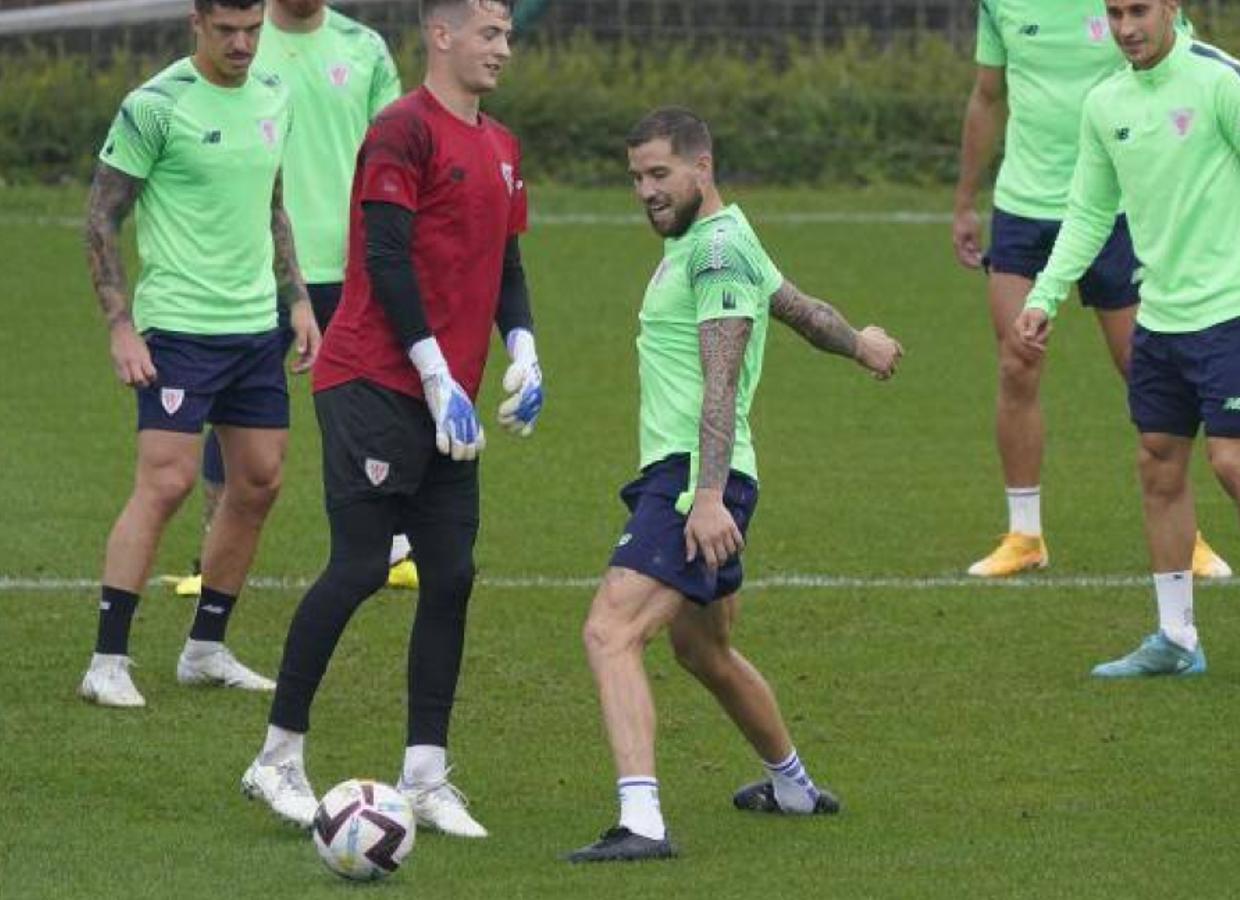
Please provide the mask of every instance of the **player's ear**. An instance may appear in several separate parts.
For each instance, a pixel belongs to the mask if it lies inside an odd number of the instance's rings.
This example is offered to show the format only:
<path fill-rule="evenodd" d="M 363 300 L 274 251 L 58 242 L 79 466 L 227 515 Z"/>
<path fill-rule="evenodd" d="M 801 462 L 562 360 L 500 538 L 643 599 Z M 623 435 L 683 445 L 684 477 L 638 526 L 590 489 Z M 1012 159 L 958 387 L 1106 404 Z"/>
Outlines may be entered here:
<path fill-rule="evenodd" d="M 701 153 L 696 158 L 694 164 L 694 170 L 700 185 L 704 187 L 713 180 L 713 157 L 708 153 Z"/>

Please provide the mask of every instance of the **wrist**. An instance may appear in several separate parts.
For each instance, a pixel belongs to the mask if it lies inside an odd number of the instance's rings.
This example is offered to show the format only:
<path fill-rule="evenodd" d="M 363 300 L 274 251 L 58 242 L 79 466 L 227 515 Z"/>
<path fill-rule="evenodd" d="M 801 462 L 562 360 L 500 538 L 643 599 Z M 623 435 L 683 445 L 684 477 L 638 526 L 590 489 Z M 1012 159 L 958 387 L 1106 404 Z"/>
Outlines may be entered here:
<path fill-rule="evenodd" d="M 506 349 L 510 358 L 513 362 L 537 359 L 534 335 L 530 330 L 522 327 L 517 327 L 510 330 L 505 340 Z"/>
<path fill-rule="evenodd" d="M 446 376 L 450 373 L 447 362 L 435 337 L 431 336 L 420 340 L 411 345 L 407 352 L 408 357 L 418 372 L 420 377 L 424 381 L 437 376 Z"/>
<path fill-rule="evenodd" d="M 954 205 L 954 213 L 958 216 L 964 214 L 974 213 L 976 210 L 976 193 L 969 191 L 962 191 L 958 190 L 955 196 Z"/>
<path fill-rule="evenodd" d="M 127 327 L 132 328 L 132 318 L 128 308 L 107 317 L 107 326 L 110 331 L 115 331 L 119 328 Z"/>

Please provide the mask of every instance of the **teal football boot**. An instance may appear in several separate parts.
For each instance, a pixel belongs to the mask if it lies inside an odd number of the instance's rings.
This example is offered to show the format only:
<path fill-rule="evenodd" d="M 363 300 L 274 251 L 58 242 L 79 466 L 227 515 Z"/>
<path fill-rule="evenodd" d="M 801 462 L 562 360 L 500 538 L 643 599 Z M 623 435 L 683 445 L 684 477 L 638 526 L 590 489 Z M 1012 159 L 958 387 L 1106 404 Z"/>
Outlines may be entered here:
<path fill-rule="evenodd" d="M 1205 655 L 1200 641 L 1196 650 L 1190 651 L 1171 641 L 1160 631 L 1145 638 L 1137 649 L 1119 659 L 1097 665 L 1092 670 L 1092 676 L 1102 678 L 1127 678 L 1166 675 L 1185 677 L 1205 674 L 1207 667 Z"/>

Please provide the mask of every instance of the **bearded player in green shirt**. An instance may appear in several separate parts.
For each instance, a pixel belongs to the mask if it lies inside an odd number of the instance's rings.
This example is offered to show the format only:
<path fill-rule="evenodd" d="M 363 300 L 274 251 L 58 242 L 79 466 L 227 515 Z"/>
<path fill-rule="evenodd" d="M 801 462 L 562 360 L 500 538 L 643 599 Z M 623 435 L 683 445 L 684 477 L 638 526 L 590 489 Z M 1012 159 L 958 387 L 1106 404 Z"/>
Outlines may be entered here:
<path fill-rule="evenodd" d="M 195 0 L 192 19 L 197 44 L 193 56 L 176 62 L 127 96 L 103 146 L 89 201 L 87 236 L 92 280 L 108 324 L 113 365 L 121 382 L 135 388 L 138 408 L 137 466 L 133 490 L 108 539 L 103 575 L 96 651 L 80 687 L 81 696 L 102 706 L 136 707 L 146 704 L 129 675 L 129 626 L 166 524 L 194 486 L 204 421 L 216 425 L 230 476 L 204 552 L 204 584 L 191 630 L 175 670 L 179 682 L 272 691 L 275 683 L 240 664 L 224 644 L 225 629 L 254 554 L 265 518 L 278 492 L 287 438 L 288 395 L 284 369 L 285 343 L 277 326 L 277 295 L 289 309 L 298 372 L 311 368 L 320 338 L 299 268 L 281 194 L 280 165 L 291 120 L 288 92 L 273 75 L 251 66 L 263 17 L 262 0 Z M 135 206 L 141 271 L 131 304 L 119 243 L 121 224 Z"/>
<path fill-rule="evenodd" d="M 999 352 L 996 436 L 1006 489 L 1009 528 L 997 549 L 968 568 L 971 576 L 1000 577 L 1047 565 L 1049 559 L 1042 531 L 1040 477 L 1044 440 L 1043 420 L 1038 395 L 1044 360 L 1026 353 L 1019 341 L 1010 340 L 1010 327 L 1032 287 L 1032 278 L 1044 267 L 1065 212 L 1077 145 L 1081 108 L 1088 91 L 1125 64 L 1110 36 L 1104 0 L 983 0 L 979 5 L 976 82 L 966 110 L 953 235 L 957 258 L 968 268 L 987 268 L 991 314 Z M 1094 308 L 1115 365 L 1122 375 L 1127 372 L 1129 343 L 1139 296 L 1135 277 L 1138 269 L 1125 216 L 1119 213 L 1107 240 L 1078 282 L 1082 304 Z M 990 246 L 983 257 L 976 199 L 983 174 L 989 166 L 1005 114 L 1007 119 L 1004 159 L 996 182 Z M 1226 577 L 1232 571 L 1198 535 L 1192 568 L 1199 577 Z M 1181 15 L 1176 25 L 1188 34 L 1191 28 Z"/>
<path fill-rule="evenodd" d="M 344 272 L 349 199 L 357 151 L 372 119 L 401 93 L 400 79 L 383 39 L 376 32 L 328 7 L 325 0 L 270 0 L 254 65 L 278 76 L 290 92 L 297 129 L 290 135 L 283 159 L 284 200 L 292 225 L 297 251 L 319 329 L 324 333 L 340 300 Z M 204 530 L 208 531 L 224 489 L 226 473 L 216 433 L 210 430 L 204 446 L 202 477 Z M 417 575 L 404 534 L 393 538 L 389 586 L 416 588 Z M 199 596 L 202 576 L 196 563 L 193 574 L 176 580 L 175 592 L 182 596 Z"/>
<path fill-rule="evenodd" d="M 758 496 L 757 469 L 748 416 L 761 372 L 768 321 L 774 315 L 820 350 L 851 357 L 881 380 L 892 376 L 902 352 L 900 345 L 877 326 L 855 331 L 830 305 L 807 296 L 779 274 L 738 206 L 725 206 L 714 183 L 711 139 L 706 123 L 685 108 L 663 108 L 645 117 L 628 136 L 630 173 L 653 229 L 665 238 L 664 255 L 649 284 L 639 317 L 640 423 L 641 475 L 620 494 L 631 514 L 592 604 L 583 635 L 618 773 L 619 823 L 597 841 L 568 855 L 571 862 L 631 861 L 675 857 L 660 810 L 654 767 L 654 707 L 641 659 L 646 644 L 666 626 L 678 661 L 710 691 L 756 750 L 768 777 L 737 792 L 733 804 L 744 810 L 805 815 L 837 812 L 838 800 L 814 785 L 794 749 L 770 685 L 729 641 L 742 579 L 740 555 Z"/>
<path fill-rule="evenodd" d="M 1133 337 L 1128 394 L 1131 417 L 1140 434 L 1139 466 L 1147 536 L 1153 566 L 1159 628 L 1128 656 L 1094 667 L 1093 676 L 1108 678 L 1201 674 L 1207 665 L 1194 623 L 1192 553 L 1196 519 L 1187 475 L 1194 438 L 1204 423 L 1210 465 L 1231 497 L 1240 502 L 1240 192 L 1240 62 L 1174 29 L 1179 0 L 1106 0 L 1111 30 L 1130 65 L 1092 90 L 1086 99 L 1067 217 L 1050 256 L 1013 328 L 1013 335 L 1032 356 L 1044 353 L 1054 316 L 1069 287 L 1105 242 L 1110 222 L 1120 207 L 1127 210 L 1137 253 L 1144 265 L 1140 307 Z"/>

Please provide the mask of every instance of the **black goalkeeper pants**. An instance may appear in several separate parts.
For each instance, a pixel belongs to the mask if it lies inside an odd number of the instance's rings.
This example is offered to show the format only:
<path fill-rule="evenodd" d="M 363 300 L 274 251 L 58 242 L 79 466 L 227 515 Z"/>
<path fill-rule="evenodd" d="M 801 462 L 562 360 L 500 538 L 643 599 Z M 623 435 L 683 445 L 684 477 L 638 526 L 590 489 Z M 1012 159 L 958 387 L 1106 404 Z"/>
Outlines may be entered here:
<path fill-rule="evenodd" d="M 357 608 L 384 585 L 387 577 L 392 534 L 405 532 L 414 548 L 420 586 L 408 651 L 408 745 L 425 744 L 446 747 L 464 643 L 467 609 L 474 578 L 473 550 L 479 526 L 478 462 L 454 462 L 434 449 L 434 428 L 423 403 L 362 382 L 355 382 L 316 395 L 316 407 L 324 439 L 324 475 L 332 546 L 327 567 L 299 604 L 289 627 L 269 722 L 300 734 L 308 731 L 310 706 L 340 637 Z"/>

